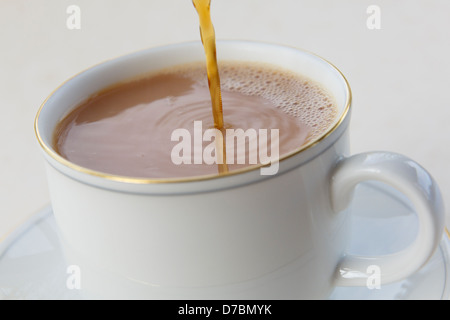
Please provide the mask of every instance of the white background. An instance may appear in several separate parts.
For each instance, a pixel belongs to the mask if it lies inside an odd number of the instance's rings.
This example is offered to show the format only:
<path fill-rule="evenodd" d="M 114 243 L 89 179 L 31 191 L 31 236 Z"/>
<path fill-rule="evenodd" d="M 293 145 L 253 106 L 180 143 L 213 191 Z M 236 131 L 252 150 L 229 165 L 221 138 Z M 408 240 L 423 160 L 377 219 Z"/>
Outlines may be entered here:
<path fill-rule="evenodd" d="M 237 39 L 260 40 L 304 48 L 332 61 L 348 77 L 354 96 L 351 142 L 353 153 L 375 150 L 393 151 L 407 155 L 422 164 L 440 184 L 446 206 L 450 207 L 449 141 L 450 133 L 450 0 L 212 0 L 212 15 L 218 39 Z M 185 41 L 199 41 L 198 18 L 190 0 L 0 0 L 0 187 L 0 240 L 30 215 L 49 204 L 43 160 L 34 135 L 33 121 L 40 104 L 58 86 L 69 77 L 99 62 L 140 49 Z M 66 26 L 67 6 L 77 4 L 81 9 L 81 30 L 69 30 Z M 381 8 L 381 30 L 368 30 L 366 23 L 368 18 L 367 7 L 374 4 Z"/>

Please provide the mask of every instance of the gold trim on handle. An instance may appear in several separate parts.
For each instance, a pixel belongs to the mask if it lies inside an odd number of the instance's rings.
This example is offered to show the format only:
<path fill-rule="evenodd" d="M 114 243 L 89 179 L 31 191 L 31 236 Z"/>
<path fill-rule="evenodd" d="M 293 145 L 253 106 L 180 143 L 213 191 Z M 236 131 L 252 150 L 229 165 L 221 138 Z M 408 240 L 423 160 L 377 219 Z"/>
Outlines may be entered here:
<path fill-rule="evenodd" d="M 35 118 L 34 126 L 35 134 L 40 145 L 47 154 L 53 159 L 63 165 L 73 170 L 89 175 L 113 181 L 134 184 L 148 184 L 171 183 L 176 183 L 202 181 L 231 176 L 255 170 L 268 165 L 252 165 L 244 168 L 223 173 L 179 178 L 144 178 L 130 177 L 110 174 L 86 168 L 75 164 L 62 157 L 44 142 L 39 132 L 39 125 L 38 125 L 40 114 L 45 105 L 51 96 L 64 85 L 84 72 L 113 59 L 110 59 L 95 65 L 73 76 L 64 82 L 53 91 L 44 101 L 40 107 Z M 303 151 L 311 148 L 332 134 L 344 121 L 349 113 L 351 107 L 352 97 L 351 89 L 347 80 L 343 74 L 335 65 L 323 58 L 313 53 L 291 47 L 281 46 L 284 48 L 291 48 L 308 54 L 314 56 L 327 64 L 337 71 L 344 81 L 346 89 L 346 98 L 344 110 L 335 125 L 327 130 L 326 132 L 316 139 L 286 154 L 279 159 L 280 162 L 296 155 Z"/>

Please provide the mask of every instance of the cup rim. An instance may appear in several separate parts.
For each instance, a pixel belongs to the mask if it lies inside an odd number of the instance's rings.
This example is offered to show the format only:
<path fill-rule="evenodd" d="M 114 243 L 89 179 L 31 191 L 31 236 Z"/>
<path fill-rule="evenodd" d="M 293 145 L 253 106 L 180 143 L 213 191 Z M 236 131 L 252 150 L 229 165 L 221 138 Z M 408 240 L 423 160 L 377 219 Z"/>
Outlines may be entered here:
<path fill-rule="evenodd" d="M 218 179 L 242 174 L 260 169 L 269 165 L 259 164 L 246 166 L 246 167 L 224 173 L 219 173 L 195 176 L 166 178 L 146 178 L 116 175 L 87 168 L 76 164 L 59 155 L 52 147 L 47 145 L 40 133 L 39 126 L 39 119 L 42 111 L 50 98 L 62 87 L 73 79 L 79 76 L 85 72 L 111 61 L 132 55 L 134 53 L 129 53 L 110 59 L 105 60 L 77 73 L 62 83 L 50 93 L 40 106 L 35 117 L 34 126 L 35 135 L 39 144 L 45 153 L 49 157 L 61 165 L 74 171 L 94 177 L 105 179 L 110 181 L 141 185 L 150 184 L 173 183 L 194 182 Z M 280 163 L 301 153 L 312 148 L 334 133 L 346 119 L 350 112 L 352 101 L 352 93 L 348 81 L 344 75 L 334 64 L 318 55 L 307 50 L 296 47 L 260 41 L 234 40 L 219 40 L 218 43 L 241 43 L 259 45 L 266 45 L 281 48 L 295 50 L 309 55 L 325 63 L 337 72 L 344 82 L 346 93 L 346 99 L 344 108 L 335 124 L 329 128 L 317 138 L 279 157 L 278 162 Z M 198 43 L 197 41 L 190 41 L 150 48 L 146 50 L 167 50 Z"/>

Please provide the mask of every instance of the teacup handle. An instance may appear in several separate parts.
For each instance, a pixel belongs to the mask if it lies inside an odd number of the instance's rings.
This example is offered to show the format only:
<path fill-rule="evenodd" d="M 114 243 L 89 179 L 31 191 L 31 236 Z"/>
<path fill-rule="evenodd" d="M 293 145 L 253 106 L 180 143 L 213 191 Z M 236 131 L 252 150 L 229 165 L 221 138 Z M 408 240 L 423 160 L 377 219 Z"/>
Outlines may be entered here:
<path fill-rule="evenodd" d="M 439 189 L 435 181 L 425 169 L 411 159 L 398 154 L 386 152 L 372 152 L 355 155 L 340 161 L 336 167 L 331 180 L 331 198 L 333 210 L 337 213 L 345 209 L 350 204 L 355 186 L 362 181 L 373 180 L 381 181 L 395 188 L 407 196 L 412 202 L 415 208 L 419 223 L 419 228 L 417 237 L 407 248 L 397 253 L 381 256 L 368 257 L 364 256 L 344 255 L 337 267 L 335 277 L 335 286 L 366 286 L 368 279 L 373 273 L 373 266 L 378 267 L 380 284 L 385 284 L 401 280 L 411 275 L 420 269 L 430 258 L 439 244 L 444 230 L 444 206 Z"/>

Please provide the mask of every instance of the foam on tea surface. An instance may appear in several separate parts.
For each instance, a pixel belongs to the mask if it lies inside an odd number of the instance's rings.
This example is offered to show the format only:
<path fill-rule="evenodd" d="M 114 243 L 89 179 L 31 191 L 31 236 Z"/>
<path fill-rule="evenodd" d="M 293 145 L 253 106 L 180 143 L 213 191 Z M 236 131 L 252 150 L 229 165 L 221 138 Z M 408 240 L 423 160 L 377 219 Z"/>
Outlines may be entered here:
<path fill-rule="evenodd" d="M 271 65 L 259 63 L 241 62 L 219 62 L 221 78 L 221 88 L 225 91 L 238 92 L 248 96 L 258 96 L 268 100 L 275 106 L 289 115 L 297 118 L 303 123 L 307 125 L 310 129 L 308 140 L 313 140 L 319 137 L 329 126 L 337 116 L 337 111 L 333 97 L 329 94 L 319 85 L 308 79 L 303 78 L 296 74 L 287 70 L 281 70 Z M 177 71 L 196 81 L 206 83 L 206 74 L 204 69 L 196 64 L 182 68 L 177 68 Z"/>

